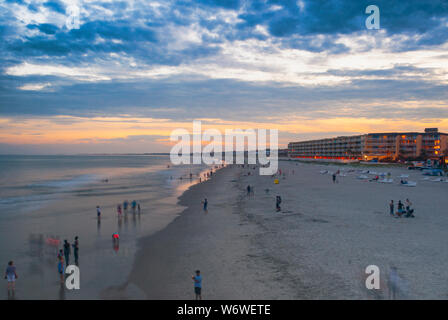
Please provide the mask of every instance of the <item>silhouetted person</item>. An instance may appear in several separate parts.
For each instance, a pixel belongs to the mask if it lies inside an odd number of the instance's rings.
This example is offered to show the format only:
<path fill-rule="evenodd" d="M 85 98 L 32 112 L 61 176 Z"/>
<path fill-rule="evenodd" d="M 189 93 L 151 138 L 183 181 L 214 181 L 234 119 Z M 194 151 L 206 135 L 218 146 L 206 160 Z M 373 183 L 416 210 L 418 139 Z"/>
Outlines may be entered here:
<path fill-rule="evenodd" d="M 79 245 L 78 236 L 76 236 L 73 244 L 72 245 L 74 254 L 75 264 L 78 265 L 79 251 Z"/>
<path fill-rule="evenodd" d="M 69 264 L 69 259 L 71 252 L 70 244 L 69 244 L 67 240 L 64 240 L 63 250 L 66 263 L 67 267 Z"/>

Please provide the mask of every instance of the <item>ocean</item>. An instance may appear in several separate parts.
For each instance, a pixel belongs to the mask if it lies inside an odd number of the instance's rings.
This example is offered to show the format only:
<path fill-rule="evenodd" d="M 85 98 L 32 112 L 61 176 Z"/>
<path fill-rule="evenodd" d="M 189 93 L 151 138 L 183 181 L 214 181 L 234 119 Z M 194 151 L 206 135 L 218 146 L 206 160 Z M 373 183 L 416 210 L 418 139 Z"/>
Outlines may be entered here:
<path fill-rule="evenodd" d="M 16 299 L 99 299 L 107 288 L 123 284 L 131 270 L 139 238 L 161 230 L 184 209 L 177 204 L 177 197 L 192 184 L 197 183 L 200 174 L 211 169 L 203 165 L 188 165 L 172 166 L 168 155 L 87 155 L 65 156 L 28 156 L 0 155 L 0 266 L 6 268 L 8 261 L 13 260 L 17 268 Z M 81 290 L 68 290 L 61 288 L 57 271 L 57 252 L 66 238 L 72 244 L 75 236 L 79 236 L 79 263 L 81 283 Z M 130 210 L 119 219 L 116 206 L 126 200 L 131 201 L 136 200 L 141 206 L 141 212 Z M 119 247 L 113 244 L 112 235 L 116 231 L 120 236 Z M 97 220 L 96 205 L 101 207 L 101 219 Z M 131 298 L 139 298 L 139 291 L 128 293 Z M 1 290 L 0 298 L 6 298 L 7 292 Z M 73 264 L 73 252 L 69 263 Z"/>

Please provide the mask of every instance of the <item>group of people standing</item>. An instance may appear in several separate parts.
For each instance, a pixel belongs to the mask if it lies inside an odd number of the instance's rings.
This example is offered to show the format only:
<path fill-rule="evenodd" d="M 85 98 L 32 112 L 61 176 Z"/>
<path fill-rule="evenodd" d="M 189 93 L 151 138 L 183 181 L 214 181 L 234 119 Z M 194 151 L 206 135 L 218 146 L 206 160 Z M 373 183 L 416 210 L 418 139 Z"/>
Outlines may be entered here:
<path fill-rule="evenodd" d="M 140 203 L 135 200 L 133 200 L 130 204 L 128 200 L 124 200 L 122 205 L 120 204 L 117 205 L 117 212 L 119 216 L 121 216 L 123 212 L 127 213 L 128 208 L 131 207 L 133 213 L 137 212 L 139 213 L 141 212 L 141 208 Z M 122 209 L 123 207 L 123 211 Z"/>
<path fill-rule="evenodd" d="M 135 200 L 134 199 L 131 203 L 127 200 L 126 200 L 122 202 L 124 203 L 122 204 L 118 204 L 117 207 L 117 213 L 121 218 L 122 212 L 127 213 L 127 211 L 129 207 L 131 208 L 133 213 L 137 213 L 136 212 L 140 213 L 141 211 L 141 207 L 140 203 Z M 100 206 L 96 206 L 97 216 L 99 220 L 101 217 L 101 210 Z"/>
<path fill-rule="evenodd" d="M 70 264 L 71 248 L 72 246 L 73 248 L 73 252 L 74 256 L 75 264 L 78 265 L 79 253 L 79 237 L 75 236 L 73 244 L 69 245 L 71 244 L 67 241 L 69 240 L 64 240 L 63 249 L 60 249 L 57 257 L 58 259 L 58 272 L 60 276 L 61 285 L 64 281 L 65 267 L 68 266 Z M 64 265 L 64 257 L 65 259 L 65 266 Z"/>
<path fill-rule="evenodd" d="M 398 218 L 403 217 L 410 218 L 410 217 L 414 218 L 414 209 L 412 208 L 412 204 L 410 200 L 408 199 L 407 198 L 404 204 L 399 199 L 397 206 L 397 211 L 395 211 L 395 205 L 393 200 L 390 201 L 389 205 L 390 211 L 390 215 L 395 217 Z"/>

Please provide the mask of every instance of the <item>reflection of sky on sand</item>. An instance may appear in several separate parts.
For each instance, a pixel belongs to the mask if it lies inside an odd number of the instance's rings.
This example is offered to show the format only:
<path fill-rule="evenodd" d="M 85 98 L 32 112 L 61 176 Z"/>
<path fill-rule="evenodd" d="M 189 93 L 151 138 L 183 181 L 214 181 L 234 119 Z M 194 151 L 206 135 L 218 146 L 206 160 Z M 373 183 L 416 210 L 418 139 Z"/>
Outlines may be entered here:
<path fill-rule="evenodd" d="M 23 167 L 9 168 L 17 172 L 17 180 L 9 179 L 7 184 L 2 184 L 0 188 L 5 189 L 9 186 L 16 189 L 23 199 L 15 200 L 13 190 L 6 196 L 2 193 L 0 204 L 2 211 L 0 227 L 0 261 L 15 260 L 19 277 L 17 284 L 17 299 L 35 298 L 54 299 L 91 298 L 95 300 L 103 289 L 124 283 L 134 260 L 138 238 L 157 231 L 167 225 L 182 210 L 177 205 L 177 197 L 192 184 L 198 182 L 198 174 L 204 170 L 205 166 L 176 166 L 168 168 L 169 158 L 165 156 L 154 157 L 130 156 L 121 156 L 118 160 L 115 156 L 109 163 L 107 157 L 78 158 L 78 167 L 70 160 L 66 167 L 54 159 L 38 161 L 34 171 L 28 167 L 21 173 Z M 50 239 L 68 240 L 72 244 L 75 236 L 79 236 L 79 263 L 81 275 L 81 290 L 64 292 L 60 290 L 57 271 L 57 244 L 52 243 Z M 129 208 L 119 217 L 117 213 L 117 205 L 125 200 L 130 202 L 135 200 L 141 205 L 140 211 Z M 41 170 L 44 165 L 42 161 L 59 163 L 49 176 L 47 173 L 50 169 Z M 115 231 L 120 234 L 119 245 L 113 244 L 112 235 Z M 101 220 L 97 219 L 95 210 L 96 204 L 101 207 Z M 103 163 L 106 169 L 99 167 L 98 162 Z M 25 175 L 32 179 L 25 182 Z M 42 171 L 42 179 L 39 179 L 39 171 Z M 192 179 L 188 179 L 191 171 Z"/>

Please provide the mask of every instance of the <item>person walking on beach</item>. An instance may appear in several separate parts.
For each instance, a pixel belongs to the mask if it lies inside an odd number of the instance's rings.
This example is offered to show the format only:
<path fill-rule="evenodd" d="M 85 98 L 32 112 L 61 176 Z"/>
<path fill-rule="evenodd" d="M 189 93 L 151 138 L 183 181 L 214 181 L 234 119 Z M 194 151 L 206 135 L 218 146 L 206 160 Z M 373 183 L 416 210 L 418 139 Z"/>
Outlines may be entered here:
<path fill-rule="evenodd" d="M 96 206 L 97 216 L 99 220 L 101 217 L 101 211 L 99 206 Z"/>
<path fill-rule="evenodd" d="M 202 203 L 203 203 L 203 210 L 206 211 L 207 211 L 208 203 L 208 201 L 206 197 Z"/>
<path fill-rule="evenodd" d="M 247 187 L 247 196 L 250 196 L 251 192 L 251 187 L 249 184 Z"/>
<path fill-rule="evenodd" d="M 6 279 L 8 283 L 7 282 L 8 296 L 12 290 L 13 295 L 15 292 L 15 282 L 18 277 L 16 272 L 16 268 L 13 261 L 9 261 L 6 270 L 5 275 L 5 279 Z"/>
<path fill-rule="evenodd" d="M 79 246 L 78 237 L 77 235 L 74 240 L 74 244 L 73 242 L 72 246 L 74 250 L 74 254 L 75 264 L 78 265 L 79 250 Z"/>
<path fill-rule="evenodd" d="M 394 202 L 392 199 L 389 204 L 390 210 L 390 215 L 393 216 L 394 216 Z"/>
<path fill-rule="evenodd" d="M 276 198 L 276 210 L 277 212 L 281 211 L 281 209 L 280 205 L 282 201 L 280 196 L 277 195 Z"/>
<path fill-rule="evenodd" d="M 67 267 L 69 264 L 69 259 L 71 252 L 70 244 L 69 244 L 67 240 L 64 240 L 63 250 L 66 263 Z"/>
<path fill-rule="evenodd" d="M 198 300 L 202 300 L 201 289 L 202 291 L 202 277 L 200 274 L 200 270 L 196 270 L 196 275 L 192 276 L 193 282 L 194 280 L 194 285 L 195 299 Z"/>
<path fill-rule="evenodd" d="M 141 211 L 141 208 L 140 203 L 137 203 L 137 209 L 139 215 Z"/>
<path fill-rule="evenodd" d="M 117 207 L 117 212 L 120 217 L 122 214 L 122 209 L 120 204 L 118 204 Z"/>
<path fill-rule="evenodd" d="M 332 177 L 333 183 L 337 183 L 336 177 L 336 173 L 333 173 Z"/>

